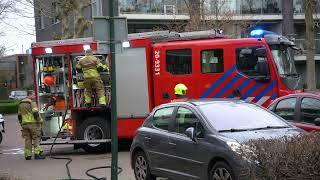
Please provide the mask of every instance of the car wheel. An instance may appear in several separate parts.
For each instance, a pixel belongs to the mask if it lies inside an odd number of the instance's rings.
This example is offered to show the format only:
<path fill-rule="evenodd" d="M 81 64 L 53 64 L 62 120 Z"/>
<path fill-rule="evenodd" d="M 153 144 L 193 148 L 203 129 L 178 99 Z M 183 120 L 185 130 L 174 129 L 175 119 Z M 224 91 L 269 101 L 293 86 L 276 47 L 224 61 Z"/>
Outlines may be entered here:
<path fill-rule="evenodd" d="M 93 117 L 85 120 L 80 126 L 78 133 L 78 139 L 87 140 L 110 139 L 109 138 L 111 137 L 110 132 L 109 123 L 106 123 L 102 118 L 98 117 Z M 110 144 L 102 143 L 100 144 L 85 144 L 81 145 L 84 150 L 89 153 L 99 153 L 106 152 L 109 148 L 110 150 Z"/>
<path fill-rule="evenodd" d="M 148 161 L 144 152 L 140 151 L 136 153 L 135 154 L 133 160 L 133 167 L 136 180 L 156 180 L 156 177 L 151 174 L 150 171 L 149 165 Z"/>
<path fill-rule="evenodd" d="M 232 170 L 229 165 L 223 162 L 217 162 L 212 168 L 209 175 L 210 175 L 210 180 L 235 180 L 235 177 Z"/>

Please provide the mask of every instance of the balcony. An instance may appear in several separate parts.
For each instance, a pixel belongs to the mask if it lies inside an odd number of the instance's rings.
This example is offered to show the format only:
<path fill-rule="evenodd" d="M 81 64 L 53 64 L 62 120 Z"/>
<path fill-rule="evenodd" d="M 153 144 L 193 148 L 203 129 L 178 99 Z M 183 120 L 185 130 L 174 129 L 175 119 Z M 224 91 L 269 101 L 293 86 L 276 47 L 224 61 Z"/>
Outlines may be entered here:
<path fill-rule="evenodd" d="M 298 61 L 302 61 L 306 60 L 306 46 L 305 41 L 306 43 L 305 39 L 296 39 L 295 42 L 297 46 L 298 47 L 302 50 L 300 51 L 295 51 L 295 60 Z M 320 39 L 315 39 L 315 60 L 320 60 Z"/>
<path fill-rule="evenodd" d="M 212 14 L 217 11 L 222 12 L 226 10 L 231 11 L 238 15 L 243 14 L 281 14 L 281 0 L 222 0 L 224 1 L 216 0 L 205 0 L 204 5 L 205 14 Z M 155 14 L 168 15 L 172 14 L 179 15 L 184 15 L 188 14 L 188 9 L 185 4 L 184 0 L 119 0 L 119 6 L 121 14 Z"/>

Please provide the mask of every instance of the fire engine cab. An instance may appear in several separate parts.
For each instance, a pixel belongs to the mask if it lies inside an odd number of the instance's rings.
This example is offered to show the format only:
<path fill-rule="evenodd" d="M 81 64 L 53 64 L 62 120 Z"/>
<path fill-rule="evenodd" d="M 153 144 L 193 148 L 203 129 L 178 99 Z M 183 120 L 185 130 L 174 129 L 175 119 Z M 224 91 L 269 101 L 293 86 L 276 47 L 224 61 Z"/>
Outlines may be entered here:
<path fill-rule="evenodd" d="M 116 62 L 118 126 L 118 138 L 132 138 L 135 132 L 155 106 L 171 101 L 176 98 L 174 92 L 175 84 L 184 83 L 188 87 L 187 98 L 232 98 L 236 96 L 244 100 L 266 106 L 275 98 L 288 94 L 302 91 L 300 80 L 295 68 L 292 50 L 296 45 L 286 38 L 272 33 L 263 34 L 262 30 L 251 32 L 252 38 L 233 39 L 227 38 L 216 31 L 207 31 L 180 33 L 167 31 L 132 34 L 128 35 L 129 42 L 124 42 L 121 49 L 116 55 Z M 110 139 L 110 125 L 111 113 L 110 108 L 104 109 L 97 107 L 88 108 L 84 107 L 82 74 L 76 72 L 75 67 L 77 62 L 84 54 L 85 48 L 91 48 L 102 62 L 108 64 L 108 52 L 99 52 L 99 44 L 90 38 L 74 39 L 33 43 L 31 48 L 34 65 L 34 73 L 38 103 L 41 115 L 44 120 L 42 144 L 52 144 L 52 138 L 59 133 L 59 127 L 64 125 L 56 143 L 61 144 L 67 143 L 76 144 L 88 151 L 96 151 L 101 150 L 105 147 L 103 143 Z M 110 97 L 110 75 L 108 71 L 101 73 L 104 83 L 107 97 Z M 63 118 L 67 112 L 67 119 Z"/>

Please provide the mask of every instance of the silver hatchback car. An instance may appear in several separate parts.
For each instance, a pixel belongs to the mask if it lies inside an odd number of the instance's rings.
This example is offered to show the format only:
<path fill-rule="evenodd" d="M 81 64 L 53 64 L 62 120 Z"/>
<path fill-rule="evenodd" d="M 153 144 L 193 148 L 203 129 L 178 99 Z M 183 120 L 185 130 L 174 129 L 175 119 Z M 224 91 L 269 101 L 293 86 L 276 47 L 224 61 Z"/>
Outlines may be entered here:
<path fill-rule="evenodd" d="M 281 118 L 270 111 L 254 104 L 248 103 L 238 100 L 225 100 L 193 100 L 182 102 L 175 102 L 162 105 L 155 108 L 146 119 L 142 127 L 138 129 L 131 147 L 131 163 L 135 176 L 136 180 L 154 180 L 158 177 L 163 177 L 176 180 L 193 180 L 197 179 L 204 180 L 230 180 L 245 179 L 244 165 L 246 161 L 239 157 L 237 150 L 243 142 L 255 139 L 263 138 L 267 139 L 298 135 L 303 131 L 288 123 Z"/>

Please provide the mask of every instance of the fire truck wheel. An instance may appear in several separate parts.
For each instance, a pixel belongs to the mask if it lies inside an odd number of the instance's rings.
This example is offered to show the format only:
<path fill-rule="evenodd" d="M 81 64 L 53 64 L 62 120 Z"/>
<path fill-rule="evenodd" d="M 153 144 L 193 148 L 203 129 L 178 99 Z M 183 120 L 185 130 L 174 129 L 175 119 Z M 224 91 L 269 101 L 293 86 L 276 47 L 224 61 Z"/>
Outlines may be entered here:
<path fill-rule="evenodd" d="M 78 133 L 78 139 L 89 140 L 108 139 L 111 137 L 110 133 L 111 132 L 107 130 L 110 129 L 110 124 L 105 122 L 102 118 L 98 117 L 90 117 L 85 120 L 80 126 Z M 83 144 L 82 147 L 86 152 L 93 153 L 99 153 L 106 152 L 110 145 L 108 144 L 102 143 L 100 144 Z"/>

